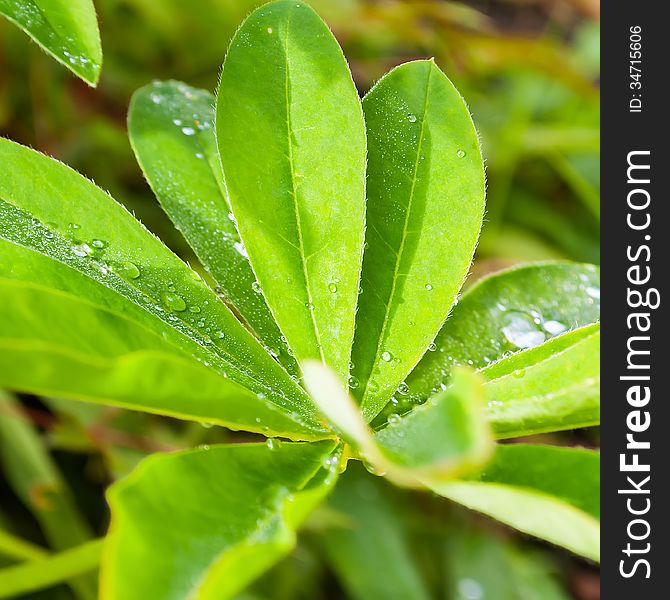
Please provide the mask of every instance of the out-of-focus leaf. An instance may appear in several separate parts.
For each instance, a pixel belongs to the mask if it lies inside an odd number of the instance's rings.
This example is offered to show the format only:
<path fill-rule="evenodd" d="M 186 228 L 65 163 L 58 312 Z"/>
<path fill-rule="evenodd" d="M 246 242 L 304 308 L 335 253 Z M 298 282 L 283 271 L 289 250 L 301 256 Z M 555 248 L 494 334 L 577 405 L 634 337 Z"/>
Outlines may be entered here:
<path fill-rule="evenodd" d="M 95 85 L 99 78 L 102 60 L 102 51 L 95 9 L 92 0 L 0 0 L 0 13 L 22 29 L 48 53 L 89 84 Z"/>
<path fill-rule="evenodd" d="M 485 388 L 488 418 L 498 438 L 507 438 L 598 425 L 600 420 L 600 324 L 593 324 L 555 337 L 541 345 L 515 354 L 499 361 L 482 370 L 482 374 L 487 381 Z"/>
<path fill-rule="evenodd" d="M 57 551 L 72 548 L 90 540 L 93 536 L 90 527 L 79 512 L 71 493 L 39 436 L 12 397 L 0 390 L 0 460 L 5 476 L 16 494 L 37 520 L 50 546 Z M 96 577 L 85 575 L 68 581 L 79 600 L 92 600 L 96 595 Z"/>
<path fill-rule="evenodd" d="M 261 292 L 232 218 L 214 134 L 214 96 L 206 91 L 193 88 L 178 82 L 153 82 L 138 90 L 131 101 L 128 118 L 129 135 L 139 163 L 162 206 L 186 238 L 216 282 L 225 298 L 262 342 L 295 372 L 295 360 L 289 355 L 284 341 Z"/>
<path fill-rule="evenodd" d="M 131 321 L 165 340 L 165 352 L 197 359 L 217 373 L 250 389 L 289 414 L 318 430 L 314 407 L 301 389 L 243 326 L 202 280 L 108 195 L 78 174 L 54 160 L 7 140 L 0 140 L 0 162 L 7 166 L 0 181 L 0 240 L 3 256 L 0 266 L 0 277 L 39 285 L 63 296 L 75 296 L 96 308 Z M 189 397 L 182 397 L 182 414 L 188 414 Z M 97 332 L 92 331 L 86 345 L 94 348 Z M 2 352 L 0 366 L 11 357 Z M 61 338 L 67 333 L 59 330 Z"/>
<path fill-rule="evenodd" d="M 320 540 L 325 548 L 328 560 L 352 600 L 368 600 L 375 598 L 406 600 L 428 600 L 431 596 L 422 578 L 405 530 L 401 511 L 388 496 L 388 490 L 379 485 L 360 468 L 350 469 L 338 484 L 327 506 L 339 512 L 343 520 L 341 526 L 334 526 L 320 533 Z"/>
<path fill-rule="evenodd" d="M 0 555 L 21 560 L 33 560 L 47 556 L 47 551 L 40 547 L 30 542 L 16 536 L 4 530 L 0 530 Z"/>
<path fill-rule="evenodd" d="M 548 560 L 534 549 L 528 552 L 512 543 L 501 539 L 478 528 L 453 524 L 446 542 L 446 559 L 447 593 L 444 600 L 467 600 L 471 598 L 491 598 L 497 600 L 568 600 L 569 596 L 562 587 Z"/>
<path fill-rule="evenodd" d="M 364 238 L 365 210 L 365 128 L 359 99 L 341 49 L 325 24 L 306 4 L 284 0 L 259 7 L 241 26 L 232 41 L 224 63 L 218 94 L 217 117 L 217 139 L 230 200 L 241 237 L 270 309 L 298 360 L 320 359 L 332 367 L 344 382 L 348 376 Z"/>
<path fill-rule="evenodd" d="M 102 540 L 94 540 L 54 555 L 27 562 L 0 570 L 0 598 L 11 598 L 63 583 L 70 579 L 84 576 L 97 568 L 102 548 Z"/>
<path fill-rule="evenodd" d="M 449 387 L 431 398 L 424 404 L 403 417 L 397 415 L 390 417 L 386 427 L 375 433 L 375 440 L 384 455 L 394 463 L 414 471 L 424 484 L 452 478 L 457 474 L 465 473 L 485 463 L 493 450 L 493 441 L 484 410 L 484 392 L 480 377 L 472 371 L 458 368 L 454 373 Z"/>
<path fill-rule="evenodd" d="M 469 269 L 482 222 L 485 198 L 484 170 L 476 131 L 464 100 L 448 79 L 432 61 L 416 61 L 396 68 L 378 82 L 363 100 L 369 142 L 366 239 L 355 341 L 352 355 L 353 375 L 358 383 L 353 392 L 360 400 L 365 419 L 372 420 L 380 411 L 432 342 L 448 314 Z"/>
<path fill-rule="evenodd" d="M 492 439 L 483 409 L 483 391 L 480 377 L 464 367 L 455 372 L 451 386 L 405 417 L 394 415 L 387 427 L 373 435 L 351 397 L 347 395 L 341 383 L 331 371 L 316 362 L 306 362 L 304 366 L 304 379 L 307 390 L 328 420 L 377 472 L 402 485 L 422 487 L 431 483 L 438 483 L 468 472 L 484 463 L 492 450 Z"/>
<path fill-rule="evenodd" d="M 336 445 L 331 441 L 311 444 L 283 443 L 273 440 L 265 444 L 240 444 L 219 446 L 170 455 L 156 455 L 144 461 L 131 476 L 115 485 L 108 494 L 112 510 L 112 522 L 103 559 L 101 581 L 101 597 L 105 600 L 129 600 L 151 598 L 155 600 L 194 598 L 201 600 L 231 598 L 247 584 L 289 551 L 295 543 L 295 530 L 313 508 L 321 501 L 336 479 L 337 458 L 333 464 L 328 458 Z"/>
<path fill-rule="evenodd" d="M 405 395 L 414 400 L 421 400 L 438 390 L 448 379 L 453 365 L 464 364 L 481 369 L 513 353 L 537 346 L 564 332 L 594 323 L 599 320 L 600 306 L 599 270 L 596 266 L 557 262 L 521 266 L 494 274 L 481 280 L 464 294 L 436 338 L 431 352 L 427 352 L 406 381 L 407 389 Z"/>
<path fill-rule="evenodd" d="M 597 452 L 582 449 L 527 445 L 500 445 L 495 456 L 477 480 L 451 482 L 430 487 L 437 493 L 477 511 L 484 513 L 523 532 L 546 540 L 595 561 L 600 561 L 599 497 L 600 491 L 600 460 Z"/>

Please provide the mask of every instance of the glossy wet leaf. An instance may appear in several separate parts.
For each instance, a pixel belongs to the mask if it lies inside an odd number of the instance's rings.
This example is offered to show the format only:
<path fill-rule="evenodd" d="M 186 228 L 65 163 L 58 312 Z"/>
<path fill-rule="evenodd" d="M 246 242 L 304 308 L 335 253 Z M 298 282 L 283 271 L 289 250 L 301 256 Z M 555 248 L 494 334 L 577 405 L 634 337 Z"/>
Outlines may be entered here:
<path fill-rule="evenodd" d="M 445 320 L 469 269 L 481 226 L 485 199 L 484 173 L 477 134 L 464 100 L 448 79 L 432 61 L 417 61 L 400 66 L 380 80 L 363 100 L 368 138 L 366 250 L 364 256 L 355 341 L 352 354 L 353 374 L 360 383 L 354 392 L 360 400 L 365 417 L 369 421 L 377 415 L 426 350 Z"/>
<path fill-rule="evenodd" d="M 488 515 L 519 530 L 568 549 L 577 554 L 598 561 L 600 554 L 599 498 L 600 490 L 600 461 L 598 452 L 581 449 L 517 444 L 519 445 L 499 445 L 495 456 L 477 480 L 451 482 L 431 487 L 437 493 L 477 511 Z"/>
<path fill-rule="evenodd" d="M 320 542 L 325 549 L 328 560 L 351 600 L 368 600 L 374 598 L 413 600 L 428 600 L 431 596 L 425 584 L 412 548 L 409 533 L 403 521 L 403 509 L 391 495 L 392 490 L 378 482 L 364 471 L 362 467 L 349 468 L 328 500 L 328 507 L 336 512 L 339 522 L 320 533 Z"/>
<path fill-rule="evenodd" d="M 165 352 L 196 359 L 217 373 L 250 389 L 309 427 L 320 429 L 313 406 L 305 394 L 234 316 L 201 279 L 109 196 L 75 172 L 50 158 L 6 140 L 0 140 L 0 162 L 8 166 L 0 183 L 0 242 L 5 259 L 0 264 L 0 277 L 47 288 L 58 294 L 75 296 L 98 308 L 131 321 L 165 340 Z M 189 397 L 182 397 L 184 415 L 188 413 Z M 93 345 L 97 332 L 91 330 L 88 343 Z M 2 362 L 10 358 L 3 353 Z"/>
<path fill-rule="evenodd" d="M 304 382 L 307 389 L 328 422 L 369 464 L 376 474 L 384 474 L 393 481 L 405 486 L 420 487 L 432 482 L 441 482 L 471 471 L 485 462 L 493 449 L 491 433 L 484 414 L 482 380 L 476 373 L 464 368 L 457 370 L 449 388 L 406 416 L 392 415 L 388 426 L 374 434 L 365 422 L 353 399 L 349 396 L 334 373 L 319 363 L 311 361 L 304 364 Z"/>
<path fill-rule="evenodd" d="M 102 55 L 100 39 L 95 9 L 92 0 L 0 0 L 0 13 L 22 29 L 45 50 L 74 73 L 91 85 L 96 84 L 100 74 Z"/>
<path fill-rule="evenodd" d="M 295 543 L 295 530 L 311 510 L 325 497 L 336 477 L 331 467 L 323 467 L 335 445 L 329 441 L 310 444 L 281 443 L 276 441 L 271 444 L 240 444 L 219 446 L 169 455 L 156 455 L 144 461 L 131 476 L 115 485 L 109 492 L 113 518 L 102 563 L 101 586 L 103 600 L 161 600 L 190 598 L 202 600 L 231 598 L 259 574 L 290 551 Z"/>
<path fill-rule="evenodd" d="M 267 399 L 224 377 L 188 356 L 170 348 L 162 337 L 106 307 L 91 305 L 87 300 L 37 284 L 0 279 L 0 291 L 4 310 L 0 312 L 0 386 L 25 392 L 67 397 L 204 422 L 271 435 L 281 435 L 296 439 L 312 439 L 323 435 Z"/>
<path fill-rule="evenodd" d="M 432 350 L 425 355 L 407 379 L 408 396 L 416 400 L 427 397 L 447 381 L 454 364 L 466 364 L 480 369 L 511 354 L 539 345 L 567 331 L 592 324 L 600 319 L 600 288 L 598 267 L 590 265 L 557 262 L 522 266 L 503 271 L 482 279 L 464 294 L 436 338 Z"/>
<path fill-rule="evenodd" d="M 541 345 L 518 353 L 492 364 L 480 372 L 488 382 L 484 385 L 487 401 L 487 415 L 497 438 L 507 438 L 597 425 L 600 421 L 600 327 L 598 323 L 560 335 Z"/>
<path fill-rule="evenodd" d="M 233 213 L 256 276 L 276 320 L 298 359 L 320 359 L 330 365 L 344 381 L 348 375 L 364 234 L 365 208 L 365 130 L 360 102 L 341 49 L 323 21 L 306 5 L 291 0 L 267 4 L 251 14 L 234 36 L 224 63 L 218 94 L 216 123 L 218 144 Z"/>
<path fill-rule="evenodd" d="M 164 209 L 187 240 L 218 285 L 221 293 L 259 339 L 295 373 L 295 361 L 288 353 L 280 332 L 265 301 L 237 232 L 229 204 L 214 135 L 214 96 L 206 91 L 193 88 L 179 82 L 153 82 L 134 93 L 130 106 L 128 118 L 129 135 L 137 158 L 147 179 Z"/>

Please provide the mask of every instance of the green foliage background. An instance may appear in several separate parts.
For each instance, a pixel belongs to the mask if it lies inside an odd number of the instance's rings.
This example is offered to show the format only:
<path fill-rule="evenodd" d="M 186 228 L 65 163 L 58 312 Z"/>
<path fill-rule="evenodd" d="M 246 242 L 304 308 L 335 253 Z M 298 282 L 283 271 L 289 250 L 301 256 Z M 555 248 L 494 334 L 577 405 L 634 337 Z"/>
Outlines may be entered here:
<path fill-rule="evenodd" d="M 599 178 L 598 5 L 592 2 L 511 1 L 451 2 L 428 1 L 314 0 L 312 4 L 332 27 L 349 60 L 359 90 L 367 90 L 390 67 L 410 59 L 433 56 L 468 101 L 480 132 L 488 175 L 487 221 L 478 249 L 475 275 L 519 262 L 557 258 L 598 263 Z M 135 212 L 144 223 L 185 259 L 193 259 L 191 251 L 159 208 L 135 161 L 126 133 L 126 113 L 132 92 L 154 79 L 176 79 L 213 91 L 228 42 L 240 20 L 260 2 L 248 0 L 97 0 L 105 62 L 98 88 L 92 90 L 47 56 L 21 32 L 0 18 L 0 134 L 56 157 L 90 177 Z M 363 543 L 379 554 L 379 570 L 413 564 L 405 575 L 407 598 L 474 598 L 467 582 L 477 580 L 489 599 L 599 598 L 595 569 L 562 553 L 512 536 L 510 532 L 425 494 L 404 492 L 352 472 L 330 502 L 311 516 L 296 551 L 255 585 L 243 598 L 306 599 L 341 598 L 343 581 L 354 598 L 367 598 L 365 574 L 352 572 L 355 560 L 343 564 L 338 557 Z M 16 400 L 4 395 L 0 404 L 0 527 L 38 545 L 14 546 L 15 540 L 0 538 L 0 565 L 11 563 L 10 556 L 39 557 L 42 545 L 59 550 L 104 533 L 109 521 L 102 490 L 151 452 L 219 442 L 255 439 L 251 435 L 115 409 L 45 398 L 23 397 L 21 413 Z M 29 596 L 36 598 L 92 598 L 94 577 L 80 577 L 70 587 L 60 586 Z M 340 535 L 322 537 L 320 532 L 341 525 L 339 508 L 358 496 L 355 518 L 361 525 L 358 535 L 345 527 Z M 597 431 L 552 435 L 552 443 L 596 445 Z M 364 508 L 369 498 L 383 498 L 375 511 Z"/>

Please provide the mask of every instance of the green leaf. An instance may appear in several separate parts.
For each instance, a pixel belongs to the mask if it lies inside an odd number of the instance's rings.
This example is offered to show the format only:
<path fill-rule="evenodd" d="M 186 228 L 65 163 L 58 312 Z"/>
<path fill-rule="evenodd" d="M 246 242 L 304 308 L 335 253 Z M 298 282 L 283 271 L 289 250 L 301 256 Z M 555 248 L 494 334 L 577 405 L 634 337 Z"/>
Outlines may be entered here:
<path fill-rule="evenodd" d="M 449 532 L 446 544 L 446 556 L 447 594 L 445 598 L 463 600 L 470 598 L 493 598 L 497 600 L 567 600 L 571 598 L 560 583 L 560 575 L 547 559 L 534 548 L 525 549 L 512 542 L 500 538 L 479 528 L 454 524 Z"/>
<path fill-rule="evenodd" d="M 153 82 L 134 93 L 128 116 L 129 136 L 140 166 L 166 212 L 183 234 L 219 287 L 221 293 L 260 340 L 295 374 L 297 369 L 261 292 L 232 219 L 214 133 L 214 96 L 203 90 L 199 90 L 178 82 Z"/>
<path fill-rule="evenodd" d="M 437 493 L 477 511 L 484 513 L 523 532 L 541 538 L 598 562 L 600 555 L 599 496 L 600 492 L 600 460 L 597 452 L 582 449 L 516 444 L 499 446 L 496 454 L 478 480 L 451 482 L 430 487 Z"/>
<path fill-rule="evenodd" d="M 497 438 L 507 438 L 597 425 L 600 421 L 600 327 L 598 323 L 560 335 L 541 345 L 518 353 L 492 364 L 480 372 L 487 381 L 485 387 L 488 417 Z"/>
<path fill-rule="evenodd" d="M 99 78 L 102 60 L 101 44 L 95 10 L 92 0 L 0 0 L 0 13 L 22 29 L 47 52 L 90 85 L 95 85 Z"/>
<path fill-rule="evenodd" d="M 0 313 L 0 385 L 16 390 L 47 395 L 56 395 L 204 422 L 271 435 L 285 436 L 294 439 L 312 439 L 324 436 L 276 405 L 217 373 L 189 357 L 172 351 L 161 337 L 133 322 L 105 308 L 93 305 L 75 296 L 34 284 L 0 278 L 0 295 L 3 299 L 3 309 Z"/>
<path fill-rule="evenodd" d="M 89 525 L 80 513 L 70 490 L 37 432 L 12 396 L 0 390 L 0 462 L 4 474 L 13 491 L 34 516 L 50 546 L 57 551 L 72 548 L 90 540 L 93 536 Z M 81 600 L 93 600 L 96 595 L 97 582 L 95 577 L 83 576 L 69 582 L 77 598 Z M 6 295 L 0 294 L 4 301 Z"/>
<path fill-rule="evenodd" d="M 350 468 L 338 484 L 327 505 L 339 513 L 343 522 L 320 533 L 320 540 L 325 549 L 328 560 L 352 600 L 388 599 L 397 598 L 405 600 L 428 600 L 431 596 L 421 576 L 403 520 L 403 511 L 392 499 L 389 487 L 383 487 L 361 468 Z"/>
<path fill-rule="evenodd" d="M 0 556 L 7 557 L 24 561 L 27 560 L 33 560 L 41 558 L 48 554 L 46 550 L 28 541 L 18 537 L 6 531 L 0 530 Z"/>
<path fill-rule="evenodd" d="M 452 384 L 448 389 L 405 417 L 394 415 L 387 427 L 373 435 L 352 398 L 347 393 L 334 373 L 317 362 L 309 361 L 303 364 L 305 386 L 328 421 L 342 436 L 369 464 L 375 471 L 402 485 L 420 487 L 432 482 L 441 482 L 463 474 L 483 464 L 489 457 L 492 450 L 492 439 L 483 409 L 483 390 L 480 376 L 464 367 L 455 372 Z"/>
<path fill-rule="evenodd" d="M 105 600 L 129 600 L 150 598 L 157 600 L 192 598 L 197 600 L 231 598 L 253 579 L 287 553 L 295 544 L 295 529 L 328 492 L 335 480 L 334 465 L 327 460 L 336 445 L 332 442 L 303 444 L 272 441 L 267 444 L 240 444 L 219 446 L 169 455 L 155 455 L 144 461 L 130 477 L 114 485 L 109 492 L 112 520 L 102 564 L 101 597 Z"/>
<path fill-rule="evenodd" d="M 387 426 L 374 434 L 375 440 L 386 457 L 394 463 L 412 470 L 423 483 L 447 480 L 484 464 L 493 450 L 492 436 L 484 412 L 483 389 L 480 377 L 474 372 L 461 368 L 455 372 L 450 386 L 404 417 L 390 418 Z"/>
<path fill-rule="evenodd" d="M 11 598 L 62 583 L 69 579 L 86 575 L 97 568 L 102 548 L 102 540 L 94 540 L 54 555 L 27 562 L 0 570 L 0 598 Z"/>
<path fill-rule="evenodd" d="M 396 68 L 378 82 L 363 100 L 369 143 L 367 190 L 366 252 L 364 256 L 355 342 L 352 354 L 353 374 L 359 384 L 354 392 L 360 400 L 365 417 L 369 421 L 377 415 L 432 342 L 448 314 L 469 269 L 481 226 L 485 200 L 484 170 L 477 135 L 466 104 L 449 80 L 432 61 L 415 61 Z"/>
<path fill-rule="evenodd" d="M 406 395 L 413 400 L 420 400 L 433 394 L 447 381 L 453 364 L 466 364 L 480 369 L 512 354 L 538 345 L 564 332 L 591 324 L 599 320 L 600 304 L 599 270 L 596 266 L 557 262 L 552 263 L 527 265 L 503 271 L 482 279 L 465 293 L 437 337 L 432 352 L 427 352 L 406 381 Z"/>
<path fill-rule="evenodd" d="M 6 140 L 0 140 L 0 163 L 8 166 L 0 182 L 0 246 L 3 256 L 0 266 L 0 278 L 14 280 L 53 291 L 56 296 L 68 296 L 70 302 L 79 300 L 94 306 L 97 320 L 101 311 L 132 322 L 136 330 L 148 330 L 142 340 L 157 336 L 164 340 L 164 353 L 199 361 L 216 373 L 252 390 L 259 398 L 291 415 L 291 419 L 317 432 L 323 430 L 313 405 L 301 389 L 199 277 L 105 193 L 69 168 L 45 156 Z M 4 352 L 0 354 L 0 373 L 11 378 L 12 353 Z M 81 353 L 96 349 L 98 330 L 91 330 Z M 181 403 L 180 414 L 189 415 L 189 396 L 181 396 L 173 401 Z M 58 301 L 49 303 L 62 323 L 66 323 Z M 60 345 L 66 343 L 67 330 L 54 333 Z M 24 320 L 40 317 L 24 313 Z M 44 384 L 34 377 L 35 386 Z M 140 379 L 146 374 L 136 371 Z M 35 328 L 26 323 L 27 331 Z M 98 354 L 106 350 L 97 347 Z"/>
<path fill-rule="evenodd" d="M 223 66 L 217 105 L 217 138 L 231 204 L 240 234 L 269 307 L 298 360 L 319 359 L 331 366 L 344 382 L 348 375 L 364 237 L 365 207 L 365 130 L 360 102 L 341 49 L 323 21 L 308 6 L 293 0 L 268 3 L 251 14 L 234 36 Z"/>

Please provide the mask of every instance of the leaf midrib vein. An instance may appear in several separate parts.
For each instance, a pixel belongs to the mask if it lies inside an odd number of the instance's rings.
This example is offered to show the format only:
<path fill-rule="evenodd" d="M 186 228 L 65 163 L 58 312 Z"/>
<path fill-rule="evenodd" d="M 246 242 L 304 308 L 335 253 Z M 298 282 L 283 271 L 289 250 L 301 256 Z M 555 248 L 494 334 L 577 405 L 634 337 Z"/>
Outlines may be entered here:
<path fill-rule="evenodd" d="M 429 89 L 432 69 L 429 69 L 425 87 L 425 94 L 423 108 L 423 115 L 419 137 L 419 143 L 417 149 L 410 191 L 400 244 L 397 252 L 392 282 L 392 286 L 388 301 L 386 303 L 384 319 L 378 340 L 372 367 L 378 362 L 382 345 L 386 337 L 385 333 L 387 328 L 391 307 L 396 294 L 398 275 L 408 233 L 409 221 L 411 216 L 418 171 L 424 138 L 425 125 L 429 102 Z M 363 407 L 368 396 L 369 386 L 369 377 L 368 379 L 362 401 Z"/>

